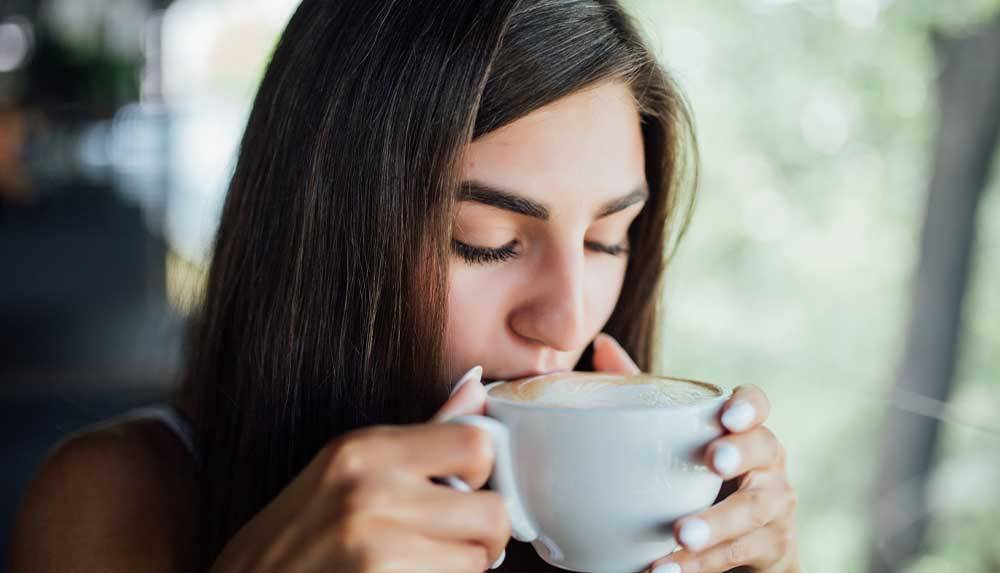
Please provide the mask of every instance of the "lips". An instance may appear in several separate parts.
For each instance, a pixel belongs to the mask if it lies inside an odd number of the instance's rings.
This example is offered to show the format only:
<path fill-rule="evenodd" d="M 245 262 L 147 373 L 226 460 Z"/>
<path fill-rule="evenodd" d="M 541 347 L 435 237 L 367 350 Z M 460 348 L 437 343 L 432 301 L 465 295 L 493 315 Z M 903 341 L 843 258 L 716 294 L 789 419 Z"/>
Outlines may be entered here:
<path fill-rule="evenodd" d="M 560 369 L 546 370 L 532 370 L 500 377 L 483 377 L 482 379 L 484 384 L 499 381 L 504 381 L 515 380 L 548 374 L 556 372 L 568 371 L 571 369 L 565 368 Z"/>

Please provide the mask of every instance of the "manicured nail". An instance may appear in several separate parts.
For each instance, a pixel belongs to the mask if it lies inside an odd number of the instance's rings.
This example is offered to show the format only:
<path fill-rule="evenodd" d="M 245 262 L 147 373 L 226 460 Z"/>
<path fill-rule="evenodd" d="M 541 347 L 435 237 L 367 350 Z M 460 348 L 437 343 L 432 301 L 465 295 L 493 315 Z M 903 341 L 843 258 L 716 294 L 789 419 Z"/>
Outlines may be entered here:
<path fill-rule="evenodd" d="M 680 540 L 686 548 L 696 551 L 702 548 L 708 544 L 710 536 L 710 527 L 704 520 L 697 518 L 692 518 L 683 523 L 679 533 Z"/>
<path fill-rule="evenodd" d="M 471 380 L 481 380 L 482 372 L 482 367 L 478 365 L 471 369 L 465 374 L 462 377 L 455 385 L 450 392 L 450 397 L 455 395 L 463 385 Z"/>
<path fill-rule="evenodd" d="M 723 425 L 732 432 L 738 432 L 743 431 L 749 428 L 755 419 L 755 410 L 751 404 L 741 400 L 737 400 L 730 405 L 723 414 L 721 420 Z"/>
<path fill-rule="evenodd" d="M 676 563 L 671 562 L 662 564 L 653 569 L 652 573 L 682 573 L 681 567 Z"/>
<path fill-rule="evenodd" d="M 717 472 L 723 477 L 729 477 L 737 471 L 741 462 L 741 455 L 739 449 L 735 446 L 726 442 L 720 442 L 714 452 L 712 459 L 712 463 Z"/>
<path fill-rule="evenodd" d="M 505 549 L 504 551 L 503 549 L 501 554 L 495 563 L 489 568 L 494 569 L 495 569 L 499 567 L 503 562 L 505 558 Z"/>
<path fill-rule="evenodd" d="M 431 418 L 431 422 L 438 423 L 443 423 L 448 421 L 459 413 L 467 411 L 476 403 L 484 399 L 485 389 L 480 385 L 482 372 L 482 366 L 475 366 L 462 376 L 452 389 L 449 398 L 439 411 Z M 476 385 L 470 386 L 469 391 L 460 397 L 456 397 L 462 388 L 469 385 L 469 381 L 474 381 Z"/>
<path fill-rule="evenodd" d="M 438 478 L 432 478 L 435 482 L 442 483 L 460 492 L 469 493 L 472 491 L 470 486 L 462 479 L 456 476 L 446 476 Z"/>

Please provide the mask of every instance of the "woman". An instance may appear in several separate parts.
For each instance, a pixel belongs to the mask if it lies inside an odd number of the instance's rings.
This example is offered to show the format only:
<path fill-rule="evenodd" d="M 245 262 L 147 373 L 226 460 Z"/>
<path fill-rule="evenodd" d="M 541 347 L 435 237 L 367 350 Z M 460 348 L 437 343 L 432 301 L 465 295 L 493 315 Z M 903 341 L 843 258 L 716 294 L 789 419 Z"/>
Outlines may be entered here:
<path fill-rule="evenodd" d="M 289 22 L 259 88 L 223 212 L 203 304 L 194 328 L 187 374 L 174 411 L 159 411 L 191 445 L 193 457 L 163 424 L 135 414 L 68 439 L 51 455 L 28 491 L 13 545 L 13 571 L 65 570 L 81 563 L 103 571 L 483 571 L 505 554 L 502 571 L 559 570 L 542 562 L 526 544 L 510 540 L 507 515 L 494 491 L 455 492 L 429 478 L 455 474 L 479 491 L 494 461 L 488 437 L 472 427 L 435 423 L 458 413 L 483 411 L 483 382 L 560 369 L 651 371 L 661 274 L 694 196 L 682 194 L 683 154 L 689 131 L 685 105 L 614 0 L 305 0 Z M 765 426 L 768 399 L 755 387 L 739 387 L 721 419 L 731 431 L 708 447 L 706 462 L 727 479 L 718 504 L 673 526 L 685 548 L 651 565 L 658 571 L 797 571 L 793 518 L 795 499 L 785 475 L 782 448 Z"/>

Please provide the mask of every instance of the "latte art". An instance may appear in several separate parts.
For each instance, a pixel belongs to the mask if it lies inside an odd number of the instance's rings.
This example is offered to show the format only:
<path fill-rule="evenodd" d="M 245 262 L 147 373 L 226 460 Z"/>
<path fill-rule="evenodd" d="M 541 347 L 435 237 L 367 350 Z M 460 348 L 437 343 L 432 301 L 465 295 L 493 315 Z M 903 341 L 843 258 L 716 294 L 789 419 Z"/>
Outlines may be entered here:
<path fill-rule="evenodd" d="M 489 394 L 494 397 L 512 401 L 559 407 L 589 408 L 644 406 L 671 406 L 692 404 L 718 397 L 723 393 L 720 388 L 706 383 L 641 374 L 632 376 L 619 374 L 578 372 L 559 372 L 501 384 L 490 389 Z"/>

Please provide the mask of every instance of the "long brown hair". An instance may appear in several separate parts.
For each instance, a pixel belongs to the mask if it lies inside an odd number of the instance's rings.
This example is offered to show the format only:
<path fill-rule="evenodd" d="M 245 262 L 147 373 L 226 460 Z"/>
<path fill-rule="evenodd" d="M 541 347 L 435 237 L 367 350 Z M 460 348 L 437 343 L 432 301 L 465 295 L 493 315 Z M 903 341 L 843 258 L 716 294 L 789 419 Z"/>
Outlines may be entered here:
<path fill-rule="evenodd" d="M 697 161 L 688 108 L 616 0 L 304 0 L 290 19 L 258 89 L 223 210 L 202 303 L 192 323 L 187 366 L 179 399 L 192 417 L 200 456 L 202 563 L 209 565 L 232 535 L 271 499 L 334 437 L 360 426 L 424 422 L 447 397 L 451 381 L 445 378 L 442 353 L 452 212 L 462 154 L 469 142 L 561 97 L 601 81 L 623 80 L 632 87 L 641 115 L 650 199 L 629 230 L 631 253 L 621 296 L 605 330 L 618 338 L 643 370 L 652 371 L 661 277 L 693 205 Z M 589 348 L 576 369 L 591 370 Z"/>

